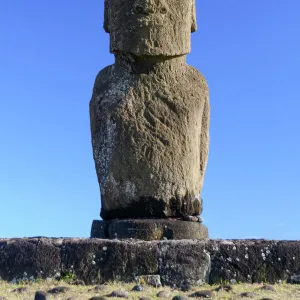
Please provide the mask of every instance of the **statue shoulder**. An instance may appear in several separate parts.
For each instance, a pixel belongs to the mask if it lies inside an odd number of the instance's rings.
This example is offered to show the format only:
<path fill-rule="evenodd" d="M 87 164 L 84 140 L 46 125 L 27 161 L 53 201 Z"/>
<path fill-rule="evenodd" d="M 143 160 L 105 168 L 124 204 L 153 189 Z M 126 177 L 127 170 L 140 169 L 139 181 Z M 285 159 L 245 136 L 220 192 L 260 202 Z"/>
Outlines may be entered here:
<path fill-rule="evenodd" d="M 112 79 L 110 78 L 114 75 L 113 74 L 114 65 L 110 65 L 99 71 L 96 77 L 94 85 L 94 92 L 102 86 L 104 85 Z"/>
<path fill-rule="evenodd" d="M 97 102 L 97 97 L 103 93 L 109 88 L 109 84 L 113 75 L 113 71 L 114 65 L 110 65 L 99 71 L 96 77 L 93 88 L 92 96 L 90 102 L 90 111 L 92 111 L 95 109 L 96 109 L 95 103 Z"/>
<path fill-rule="evenodd" d="M 187 66 L 187 72 L 190 82 L 193 82 L 197 85 L 199 85 L 208 90 L 208 86 L 207 82 L 205 78 L 199 70 L 192 66 L 188 65 Z"/>

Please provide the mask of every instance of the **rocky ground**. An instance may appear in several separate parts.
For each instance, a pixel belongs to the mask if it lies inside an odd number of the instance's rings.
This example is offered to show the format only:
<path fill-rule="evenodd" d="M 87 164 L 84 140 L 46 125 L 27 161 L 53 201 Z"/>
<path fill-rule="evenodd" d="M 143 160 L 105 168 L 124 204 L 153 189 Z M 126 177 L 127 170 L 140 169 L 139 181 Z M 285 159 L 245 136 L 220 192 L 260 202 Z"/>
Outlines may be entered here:
<path fill-rule="evenodd" d="M 254 284 L 241 284 L 217 286 L 213 286 L 207 285 L 199 287 L 184 286 L 182 290 L 173 289 L 166 287 L 161 287 L 157 288 L 141 284 L 134 284 L 112 283 L 98 286 L 72 285 L 62 281 L 44 281 L 31 283 L 13 284 L 2 281 L 0 284 L 0 300 L 8 299 L 37 300 L 49 299 L 80 300 L 88 299 L 97 300 L 124 298 L 138 300 L 161 299 L 170 299 L 177 300 L 209 298 L 214 299 L 227 299 L 235 300 L 242 299 L 279 300 L 300 299 L 300 286 L 283 283 L 274 285 Z"/>

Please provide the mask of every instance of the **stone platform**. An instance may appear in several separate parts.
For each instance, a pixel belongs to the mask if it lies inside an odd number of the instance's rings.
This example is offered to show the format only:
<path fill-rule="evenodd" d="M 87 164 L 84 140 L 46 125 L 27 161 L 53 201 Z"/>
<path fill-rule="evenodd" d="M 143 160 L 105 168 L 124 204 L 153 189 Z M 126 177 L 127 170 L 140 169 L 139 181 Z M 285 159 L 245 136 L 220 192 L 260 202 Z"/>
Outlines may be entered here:
<path fill-rule="evenodd" d="M 185 282 L 195 285 L 199 285 L 205 282 L 212 284 L 223 282 L 266 282 L 273 283 L 286 280 L 295 283 L 300 283 L 300 241 L 246 240 L 185 240 L 155 241 L 88 239 L 60 238 L 26 238 L 22 239 L 0 239 L 0 276 L 2 280 L 12 281 L 57 278 L 64 274 L 74 273 L 77 279 L 87 284 L 103 283 L 109 281 L 135 281 L 142 277 L 156 283 L 171 286 L 180 286 Z"/>
<path fill-rule="evenodd" d="M 173 219 L 124 219 L 122 220 L 102 221 L 98 220 L 94 220 L 92 225 L 91 234 L 91 238 L 108 238 L 129 239 L 129 238 L 147 241 L 169 239 L 167 240 L 196 239 L 208 239 L 208 232 L 207 227 L 200 223 Z"/>

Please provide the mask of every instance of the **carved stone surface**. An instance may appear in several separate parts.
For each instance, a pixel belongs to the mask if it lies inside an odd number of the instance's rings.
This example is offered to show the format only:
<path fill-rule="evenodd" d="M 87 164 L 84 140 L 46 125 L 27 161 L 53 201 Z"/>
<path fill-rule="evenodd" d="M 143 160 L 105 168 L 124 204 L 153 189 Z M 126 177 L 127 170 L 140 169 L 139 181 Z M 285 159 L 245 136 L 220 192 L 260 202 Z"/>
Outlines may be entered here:
<path fill-rule="evenodd" d="M 110 51 L 113 53 L 117 52 L 130 53 L 139 56 L 174 56 L 186 54 L 190 52 L 190 36 L 196 29 L 195 0 L 165 0 L 161 1 L 153 0 L 105 0 L 105 20 L 104 27 L 106 32 L 110 33 Z"/>
<path fill-rule="evenodd" d="M 199 195 L 201 191 L 208 157 L 209 135 L 209 100 L 207 84 L 203 76 L 194 68 L 186 64 L 186 55 L 190 50 L 190 33 L 196 29 L 194 0 L 179 1 L 175 0 L 154 1 L 150 0 L 111 0 L 105 2 L 105 30 L 110 33 L 111 52 L 115 54 L 115 64 L 105 68 L 97 75 L 90 104 L 90 113 L 93 154 L 101 192 L 101 215 L 103 219 L 123 218 L 154 217 L 161 218 L 173 216 L 196 215 L 202 213 L 202 204 Z"/>
<path fill-rule="evenodd" d="M 30 243 L 28 239 L 9 239 L 1 240 L 0 238 L 0 278 L 10 281 L 14 281 L 17 279 L 26 281 L 31 278 L 41 278 L 54 277 L 60 268 L 60 249 L 53 243 L 51 239 L 30 239 Z"/>
<path fill-rule="evenodd" d="M 208 239 L 208 231 L 205 225 L 198 222 L 191 222 L 178 220 L 160 219 L 127 219 L 125 220 L 112 220 L 111 222 L 107 221 L 94 220 L 92 227 L 91 234 L 91 238 L 108 238 L 129 239 L 129 238 L 149 241 L 154 240 L 173 239 L 177 240 L 184 239 Z"/>
<path fill-rule="evenodd" d="M 111 280 L 113 278 L 128 281 L 133 281 L 136 276 L 157 274 L 158 269 L 157 260 L 158 250 L 158 246 L 154 244 L 150 245 L 146 242 L 130 242 L 124 243 L 112 240 L 82 239 L 74 240 L 70 239 L 65 241 L 62 251 L 62 271 L 66 272 L 72 269 L 76 270 L 76 277 L 88 284 L 101 283 Z"/>
<path fill-rule="evenodd" d="M 164 241 L 159 244 L 159 253 L 160 257 L 159 262 L 159 272 L 163 280 L 163 284 L 171 286 L 173 285 L 180 286 L 184 284 L 201 285 L 209 281 L 209 273 L 211 265 L 211 259 L 209 253 L 205 251 L 206 245 L 205 243 L 197 243 L 193 240 L 183 240 L 181 241 Z"/>
<path fill-rule="evenodd" d="M 91 239 L 64 239 L 31 238 L 27 239 L 0 239 L 0 276 L 2 280 L 16 282 L 41 278 L 59 278 L 59 276 L 70 272 L 76 276 L 77 280 L 89 284 L 105 283 L 111 281 L 125 281 L 129 282 L 147 278 L 155 285 L 181 286 L 182 284 L 199 285 L 206 283 L 215 284 L 227 281 L 246 282 L 253 283 L 258 282 L 273 283 L 283 281 L 294 283 L 299 283 L 300 273 L 300 241 L 246 240 L 186 240 L 154 241 Z"/>
<path fill-rule="evenodd" d="M 94 220 L 92 224 L 90 237 L 93 238 L 98 238 L 105 239 L 109 238 L 109 231 L 110 221 Z"/>

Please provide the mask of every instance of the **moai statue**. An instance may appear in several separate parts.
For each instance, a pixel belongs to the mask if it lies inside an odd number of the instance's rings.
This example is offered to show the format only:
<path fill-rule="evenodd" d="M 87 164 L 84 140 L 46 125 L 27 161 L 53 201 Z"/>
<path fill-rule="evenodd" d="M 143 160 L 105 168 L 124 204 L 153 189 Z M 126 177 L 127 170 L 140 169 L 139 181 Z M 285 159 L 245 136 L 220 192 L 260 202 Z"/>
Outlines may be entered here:
<path fill-rule="evenodd" d="M 172 218 L 199 215 L 202 211 L 202 204 L 200 196 L 208 157 L 209 139 L 209 94 L 205 78 L 194 68 L 186 64 L 186 56 L 190 51 L 191 32 L 196 31 L 195 0 L 105 0 L 105 13 L 104 28 L 110 35 L 110 51 L 115 57 L 115 63 L 103 69 L 97 75 L 90 104 L 90 114 L 93 154 L 101 192 L 101 216 L 104 220 L 128 218 Z"/>

